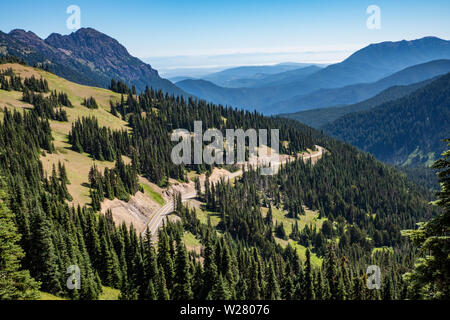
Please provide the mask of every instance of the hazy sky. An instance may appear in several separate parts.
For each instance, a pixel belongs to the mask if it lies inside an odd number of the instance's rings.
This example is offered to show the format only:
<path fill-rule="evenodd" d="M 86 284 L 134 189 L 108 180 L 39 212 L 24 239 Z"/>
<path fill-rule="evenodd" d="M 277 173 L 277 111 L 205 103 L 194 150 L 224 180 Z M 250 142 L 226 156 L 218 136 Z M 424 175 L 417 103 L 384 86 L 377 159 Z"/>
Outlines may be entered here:
<path fill-rule="evenodd" d="M 431 35 L 450 40 L 450 0 L 419 1 L 366 0 L 272 0 L 233 0 L 219 1 L 187 0 L 113 1 L 56 0 L 42 1 L 21 0 L 17 1 L 2 1 L 0 8 L 0 30 L 6 32 L 16 28 L 31 30 L 41 37 L 46 37 L 53 32 L 65 34 L 73 32 L 66 27 L 67 14 L 66 10 L 69 5 L 78 5 L 81 9 L 81 27 L 92 27 L 113 37 L 126 46 L 130 53 L 141 58 L 154 58 L 154 65 L 167 63 L 167 57 L 192 56 L 190 62 L 182 57 L 169 59 L 175 68 L 184 61 L 185 66 L 205 66 L 211 63 L 201 57 L 216 56 L 234 57 L 232 64 L 240 62 L 239 57 L 264 56 L 264 63 L 273 56 L 273 63 L 279 62 L 277 55 L 288 61 L 310 59 L 314 60 L 312 53 L 317 53 L 317 62 L 336 61 L 345 58 L 349 53 L 370 43 L 392 40 L 413 39 Z M 366 26 L 366 21 L 369 16 L 366 12 L 367 7 L 374 4 L 381 8 L 381 30 L 369 30 Z M 222 64 L 226 63 L 217 61 L 212 64 Z"/>

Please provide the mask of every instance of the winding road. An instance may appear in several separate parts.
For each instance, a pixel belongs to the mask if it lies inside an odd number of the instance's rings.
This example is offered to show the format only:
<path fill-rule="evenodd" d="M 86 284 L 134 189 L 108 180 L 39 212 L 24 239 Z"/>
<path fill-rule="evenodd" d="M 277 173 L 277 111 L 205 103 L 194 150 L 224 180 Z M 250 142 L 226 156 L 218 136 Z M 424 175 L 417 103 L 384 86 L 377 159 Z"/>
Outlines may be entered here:
<path fill-rule="evenodd" d="M 153 238 L 156 238 L 158 229 L 160 228 L 165 217 L 166 217 L 174 211 L 174 203 L 172 199 L 154 214 L 148 223 L 146 229 L 142 232 L 143 236 L 148 228 L 151 232 Z M 320 159 L 326 151 L 322 146 L 316 146 L 318 151 L 311 153 L 303 154 L 298 158 L 302 157 L 303 161 L 311 160 L 311 161 Z M 190 192 L 182 195 L 182 202 L 186 202 L 197 197 L 197 192 Z M 242 175 L 242 170 L 238 170 L 237 172 L 231 173 L 225 177 L 226 180 L 230 180 Z M 280 161 L 285 164 L 287 161 L 286 159 L 285 161 Z M 290 161 L 294 161 L 291 158 Z"/>

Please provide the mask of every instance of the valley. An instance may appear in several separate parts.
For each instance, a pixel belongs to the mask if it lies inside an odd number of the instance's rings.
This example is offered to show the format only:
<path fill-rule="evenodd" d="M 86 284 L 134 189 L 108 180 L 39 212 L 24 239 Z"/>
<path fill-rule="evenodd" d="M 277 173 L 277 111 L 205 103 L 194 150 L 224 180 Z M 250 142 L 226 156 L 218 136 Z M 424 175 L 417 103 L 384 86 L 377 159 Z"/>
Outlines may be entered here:
<path fill-rule="evenodd" d="M 62 17 L 48 18 L 59 9 L 42 5 L 46 18 L 37 26 L 24 5 L 22 9 L 24 29 L 16 29 L 17 21 L 0 19 L 0 186 L 0 300 L 57 300 L 61 302 L 107 300 L 140 301 L 154 313 L 164 306 L 168 319 L 186 300 L 207 303 L 229 300 L 239 303 L 270 301 L 272 306 L 300 307 L 299 301 L 365 301 L 447 300 L 450 296 L 449 266 L 450 82 L 450 43 L 444 19 L 437 24 L 442 31 L 426 37 L 428 25 L 413 30 L 392 32 L 392 24 L 374 25 L 378 8 L 359 32 L 354 24 L 362 18 L 351 20 L 356 9 L 345 3 L 344 20 L 325 27 L 311 4 L 292 3 L 227 3 L 217 14 L 209 14 L 216 2 L 198 7 L 195 2 L 187 4 L 145 3 L 110 4 L 100 17 L 93 4 L 73 5 L 66 29 L 49 25 Z M 383 4 L 383 19 L 394 16 Z M 423 14 L 437 9 L 430 2 Z M 96 28 L 83 25 L 90 20 Z M 3 9 L 15 3 L 1 4 Z M 408 9 L 419 12 L 413 4 Z"/>

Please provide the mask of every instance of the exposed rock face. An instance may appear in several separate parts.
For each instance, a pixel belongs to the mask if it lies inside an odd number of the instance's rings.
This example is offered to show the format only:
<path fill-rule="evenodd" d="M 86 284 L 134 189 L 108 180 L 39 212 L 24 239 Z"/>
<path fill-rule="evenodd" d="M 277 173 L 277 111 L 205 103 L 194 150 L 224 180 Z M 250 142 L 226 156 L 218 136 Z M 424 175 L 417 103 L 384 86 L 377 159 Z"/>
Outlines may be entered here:
<path fill-rule="evenodd" d="M 161 206 L 139 191 L 137 194 L 131 197 L 129 203 L 116 199 L 112 200 L 106 199 L 102 204 L 102 213 L 106 213 L 110 209 L 112 212 L 114 221 L 118 226 L 124 223 L 128 226 L 133 225 L 139 233 L 144 231 L 148 222 Z"/>

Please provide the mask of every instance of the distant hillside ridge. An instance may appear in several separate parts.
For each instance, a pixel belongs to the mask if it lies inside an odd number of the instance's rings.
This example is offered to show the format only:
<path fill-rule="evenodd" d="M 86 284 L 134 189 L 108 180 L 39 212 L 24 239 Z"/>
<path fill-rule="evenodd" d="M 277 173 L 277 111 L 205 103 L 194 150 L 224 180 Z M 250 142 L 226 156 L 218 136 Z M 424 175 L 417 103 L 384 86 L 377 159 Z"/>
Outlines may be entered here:
<path fill-rule="evenodd" d="M 307 95 L 302 96 L 298 96 L 286 101 L 280 102 L 273 106 L 273 109 L 292 110 L 298 111 L 337 106 L 347 105 L 357 103 L 370 98 L 376 95 L 382 91 L 390 87 L 400 85 L 408 85 L 426 80 L 450 72 L 450 60 L 442 59 L 424 63 L 406 68 L 389 76 L 372 83 L 360 83 L 339 88 L 327 89 L 321 89 Z"/>
<path fill-rule="evenodd" d="M 424 164 L 429 166 L 445 150 L 446 145 L 442 140 L 450 136 L 450 72 L 429 84 L 398 100 L 387 102 L 367 111 L 348 114 L 325 126 L 324 130 L 331 135 L 354 145 L 363 150 L 371 153 L 380 160 L 388 163 L 400 165 L 417 165 Z"/>

